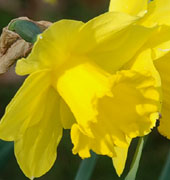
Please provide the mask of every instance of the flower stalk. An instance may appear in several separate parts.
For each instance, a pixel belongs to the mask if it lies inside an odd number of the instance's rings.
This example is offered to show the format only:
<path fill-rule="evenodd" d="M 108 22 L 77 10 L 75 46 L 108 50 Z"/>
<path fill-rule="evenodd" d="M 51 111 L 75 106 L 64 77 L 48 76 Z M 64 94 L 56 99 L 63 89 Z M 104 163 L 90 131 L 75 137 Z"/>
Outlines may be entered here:
<path fill-rule="evenodd" d="M 97 161 L 98 155 L 93 152 L 91 152 L 91 158 L 89 158 L 82 160 L 82 161 L 76 175 L 75 180 L 90 180 L 91 177 Z"/>

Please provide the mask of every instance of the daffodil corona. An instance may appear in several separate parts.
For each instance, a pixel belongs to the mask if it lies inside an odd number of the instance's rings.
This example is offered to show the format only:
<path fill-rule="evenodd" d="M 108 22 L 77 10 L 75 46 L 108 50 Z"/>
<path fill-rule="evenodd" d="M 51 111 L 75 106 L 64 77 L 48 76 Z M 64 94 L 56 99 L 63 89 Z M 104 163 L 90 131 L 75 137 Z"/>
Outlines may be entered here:
<path fill-rule="evenodd" d="M 23 75 L 30 74 L 8 106 L 0 124 L 0 138 L 4 140 L 15 142 L 15 155 L 19 164 L 25 175 L 31 179 L 42 176 L 51 168 L 56 158 L 56 150 L 62 136 L 62 129 L 71 129 L 71 138 L 74 146 L 73 151 L 74 154 L 78 153 L 80 157 L 85 158 L 90 157 L 90 150 L 93 150 L 96 154 L 107 155 L 113 159 L 118 175 L 122 173 L 126 158 L 128 148 L 132 138 L 148 134 L 155 125 L 156 121 L 159 117 L 160 105 L 160 82 L 159 75 L 153 66 L 152 61 L 146 62 L 147 67 L 143 68 L 141 62 L 149 52 L 138 57 L 136 55 L 137 53 L 149 39 L 155 31 L 155 27 L 148 27 L 140 25 L 141 17 L 133 16 L 120 12 L 109 12 L 97 17 L 86 23 L 70 20 L 62 20 L 53 24 L 53 25 L 39 36 L 30 55 L 26 59 L 22 59 L 17 62 L 16 71 L 17 75 Z M 132 59 L 136 60 L 130 63 Z"/>

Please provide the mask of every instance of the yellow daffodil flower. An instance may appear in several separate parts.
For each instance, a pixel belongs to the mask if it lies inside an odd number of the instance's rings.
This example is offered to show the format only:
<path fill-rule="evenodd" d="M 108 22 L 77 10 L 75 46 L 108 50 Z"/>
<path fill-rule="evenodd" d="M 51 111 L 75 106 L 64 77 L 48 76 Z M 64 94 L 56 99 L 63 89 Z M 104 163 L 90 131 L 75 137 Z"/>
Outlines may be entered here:
<path fill-rule="evenodd" d="M 160 133 L 170 139 L 170 123 L 169 119 L 170 115 L 169 113 L 170 103 L 170 90 L 169 86 L 170 78 L 170 67 L 168 64 L 170 56 L 170 0 L 161 1 L 163 0 L 156 0 L 149 2 L 146 0 L 141 0 L 137 1 L 133 0 L 111 0 L 109 9 L 110 11 L 126 13 L 126 14 L 141 17 L 140 21 L 137 23 L 146 27 L 151 27 L 155 26 L 156 27 L 155 31 L 152 35 L 148 40 L 137 53 L 135 57 L 128 63 L 122 68 L 126 69 L 129 68 L 137 71 L 143 69 L 148 69 L 148 67 L 153 67 L 150 69 L 152 74 L 155 78 L 157 82 L 158 87 L 161 86 L 162 96 L 162 109 L 161 114 L 162 118 L 160 120 L 160 125 L 158 129 Z M 116 166 L 117 171 L 122 171 L 124 165 L 117 168 L 116 162 L 123 157 L 116 156 L 118 157 L 113 158 L 113 162 Z M 127 152 L 125 152 L 125 159 Z M 160 73 L 160 78 L 158 77 Z"/>
<path fill-rule="evenodd" d="M 130 61 L 155 30 L 155 28 L 138 25 L 139 17 L 135 17 L 119 12 L 109 12 L 97 17 L 86 23 L 70 20 L 62 20 L 53 24 L 50 28 L 43 32 L 38 38 L 31 53 L 26 59 L 22 59 L 17 62 L 16 69 L 17 74 L 22 75 L 30 74 L 24 83 L 6 109 L 6 111 L 0 123 L 0 138 L 9 141 L 14 141 L 15 151 L 15 155 L 19 164 L 25 175 L 31 179 L 42 176 L 51 168 L 56 158 L 56 150 L 62 136 L 62 128 L 71 129 L 71 138 L 74 146 L 73 151 L 74 154 L 78 153 L 80 157 L 85 158 L 90 157 L 90 149 L 98 154 L 105 155 L 115 159 L 115 165 L 119 170 L 117 171 L 120 176 L 121 168 L 124 163 L 128 147 L 132 138 L 148 134 L 154 126 L 159 114 L 159 83 L 154 79 L 156 71 L 150 72 L 153 66 L 148 66 L 148 69 L 143 69 L 134 65 L 135 67 L 119 71 L 122 67 Z M 120 157 L 120 152 L 125 152 L 120 161 L 116 161 L 116 157 Z"/>

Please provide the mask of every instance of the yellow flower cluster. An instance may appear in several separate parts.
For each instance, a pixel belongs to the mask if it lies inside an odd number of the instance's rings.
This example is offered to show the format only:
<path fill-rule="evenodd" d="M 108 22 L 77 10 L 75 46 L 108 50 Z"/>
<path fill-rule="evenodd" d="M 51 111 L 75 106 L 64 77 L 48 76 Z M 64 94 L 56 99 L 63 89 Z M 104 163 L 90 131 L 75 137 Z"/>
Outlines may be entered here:
<path fill-rule="evenodd" d="M 0 124 L 0 138 L 9 141 L 14 141 L 15 145 L 15 154 L 18 162 L 25 175 L 31 179 L 42 176 L 51 168 L 57 156 L 56 151 L 58 145 L 61 139 L 63 129 L 71 129 L 71 139 L 74 146 L 73 151 L 74 154 L 78 153 L 81 158 L 85 158 L 90 157 L 90 150 L 101 155 L 106 155 L 113 159 L 113 163 L 118 175 L 121 175 L 125 164 L 128 148 L 132 139 L 139 136 L 143 136 L 149 133 L 159 118 L 160 112 L 162 115 L 159 128 L 160 133 L 170 139 L 170 122 L 169 118 L 170 98 L 170 67 L 168 64 L 170 60 L 170 1 L 155 0 L 149 3 L 148 0 L 111 0 L 109 11 L 93 19 L 86 23 L 72 20 L 62 20 L 55 23 L 40 35 L 31 53 L 26 59 L 22 59 L 17 62 L 16 71 L 18 75 L 30 74 L 22 86 L 8 106 Z"/>

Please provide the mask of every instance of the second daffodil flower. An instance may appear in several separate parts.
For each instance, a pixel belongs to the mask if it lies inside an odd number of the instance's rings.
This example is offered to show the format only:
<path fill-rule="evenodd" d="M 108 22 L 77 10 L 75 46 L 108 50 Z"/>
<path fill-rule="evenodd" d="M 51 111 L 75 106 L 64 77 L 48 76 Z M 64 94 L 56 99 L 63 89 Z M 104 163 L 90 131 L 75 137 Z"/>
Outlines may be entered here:
<path fill-rule="evenodd" d="M 16 73 L 20 75 L 29 75 L 22 86 L 17 93 L 8 106 L 0 124 L 0 138 L 9 141 L 14 141 L 15 149 L 15 155 L 19 164 L 25 175 L 31 179 L 42 176 L 52 167 L 57 155 L 56 150 L 62 136 L 62 129 L 71 129 L 71 138 L 74 146 L 73 151 L 74 154 L 78 153 L 80 157 L 85 158 L 90 157 L 90 150 L 93 150 L 96 154 L 106 155 L 112 158 L 120 157 L 120 152 L 125 151 L 124 156 L 126 156 L 128 146 L 132 138 L 145 135 L 150 132 L 158 118 L 159 104 L 159 92 L 157 87 L 157 83 L 150 72 L 142 69 L 139 71 L 127 69 L 127 70 L 118 71 L 122 66 L 130 60 L 147 40 L 150 36 L 154 29 L 141 26 L 137 24 L 139 17 L 135 17 L 119 12 L 108 12 L 85 23 L 79 21 L 67 20 L 62 20 L 53 24 L 53 25 L 39 36 L 30 55 L 26 59 L 22 59 L 17 62 L 16 69 Z M 122 170 L 118 167 L 124 165 L 124 159 L 115 165 L 120 176 Z"/>

